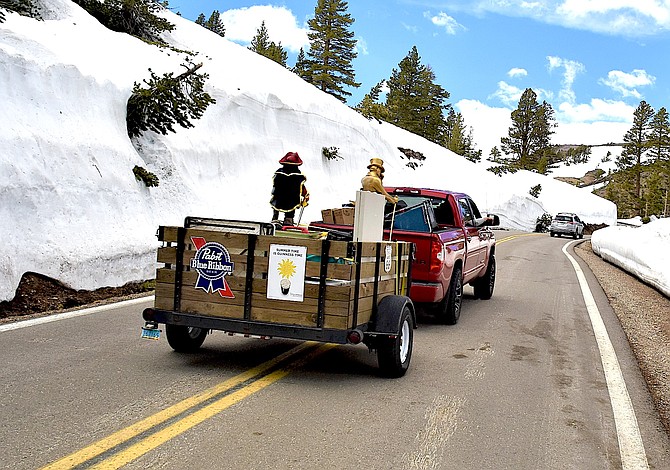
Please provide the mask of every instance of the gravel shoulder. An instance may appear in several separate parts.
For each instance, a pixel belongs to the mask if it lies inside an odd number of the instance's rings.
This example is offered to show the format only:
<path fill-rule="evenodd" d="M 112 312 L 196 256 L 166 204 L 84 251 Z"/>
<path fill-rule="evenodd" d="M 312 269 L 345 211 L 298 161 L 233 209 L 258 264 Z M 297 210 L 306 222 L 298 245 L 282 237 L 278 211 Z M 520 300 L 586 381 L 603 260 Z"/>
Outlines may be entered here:
<path fill-rule="evenodd" d="M 667 433 L 670 437 L 670 299 L 618 267 L 605 261 L 593 252 L 589 240 L 575 247 L 575 252 L 589 267 L 599 282 L 622 326 Z"/>

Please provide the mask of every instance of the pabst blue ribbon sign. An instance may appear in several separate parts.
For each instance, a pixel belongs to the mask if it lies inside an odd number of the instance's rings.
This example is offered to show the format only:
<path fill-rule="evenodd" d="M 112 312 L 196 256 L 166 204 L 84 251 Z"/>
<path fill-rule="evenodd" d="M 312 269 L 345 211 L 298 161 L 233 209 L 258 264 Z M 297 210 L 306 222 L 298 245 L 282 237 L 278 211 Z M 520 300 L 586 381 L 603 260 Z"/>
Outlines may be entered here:
<path fill-rule="evenodd" d="M 218 292 L 223 298 L 235 298 L 234 294 L 225 280 L 225 276 L 233 274 L 234 264 L 231 260 L 229 252 L 222 244 L 215 242 L 208 242 L 202 237 L 191 237 L 191 241 L 197 250 L 194 257 L 190 262 L 190 268 L 195 270 L 199 274 L 195 287 L 209 293 L 214 293 Z"/>

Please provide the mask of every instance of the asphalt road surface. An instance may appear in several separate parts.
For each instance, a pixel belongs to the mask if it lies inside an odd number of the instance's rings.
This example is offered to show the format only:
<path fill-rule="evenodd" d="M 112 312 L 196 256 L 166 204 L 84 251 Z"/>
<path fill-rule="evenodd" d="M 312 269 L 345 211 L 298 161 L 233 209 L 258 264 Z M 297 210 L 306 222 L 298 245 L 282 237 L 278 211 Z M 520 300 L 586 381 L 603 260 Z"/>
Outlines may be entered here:
<path fill-rule="evenodd" d="M 405 378 L 384 380 L 377 375 L 376 358 L 365 346 L 338 346 L 282 340 L 246 339 L 213 332 L 197 354 L 184 355 L 173 352 L 163 337 L 160 341 L 140 340 L 141 310 L 152 303 L 149 299 L 42 324 L 17 323 L 0 327 L 0 469 L 64 468 L 259 469 L 670 469 L 670 446 L 624 336 L 600 288 L 586 266 L 577 258 L 593 296 L 584 296 L 575 268 L 562 248 L 571 241 L 542 235 L 499 231 L 498 276 L 492 300 L 476 300 L 467 286 L 460 322 L 454 326 L 439 325 L 424 317 L 415 331 L 413 360 Z"/>

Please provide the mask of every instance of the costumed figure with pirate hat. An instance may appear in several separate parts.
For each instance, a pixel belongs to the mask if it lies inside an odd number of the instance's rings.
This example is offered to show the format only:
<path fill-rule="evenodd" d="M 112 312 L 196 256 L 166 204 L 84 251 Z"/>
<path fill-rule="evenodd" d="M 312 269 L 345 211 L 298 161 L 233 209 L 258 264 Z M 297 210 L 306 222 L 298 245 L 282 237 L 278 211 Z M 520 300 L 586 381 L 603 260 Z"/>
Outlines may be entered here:
<path fill-rule="evenodd" d="M 378 193 L 384 196 L 388 203 L 395 205 L 398 201 L 398 196 L 391 196 L 385 189 L 382 184 L 382 180 L 384 176 L 383 160 L 378 158 L 372 158 L 367 168 L 369 171 L 367 175 L 362 178 L 361 182 L 363 191 L 369 191 Z"/>
<path fill-rule="evenodd" d="M 299 207 L 304 207 L 308 206 L 309 194 L 305 185 L 306 180 L 306 176 L 301 173 L 299 166 L 303 163 L 297 152 L 288 152 L 279 162 L 282 166 L 274 173 L 273 180 L 272 196 L 270 202 L 273 209 L 272 223 L 279 223 L 279 212 L 284 212 L 284 217 L 283 226 L 289 226 L 294 225 L 295 210 Z"/>

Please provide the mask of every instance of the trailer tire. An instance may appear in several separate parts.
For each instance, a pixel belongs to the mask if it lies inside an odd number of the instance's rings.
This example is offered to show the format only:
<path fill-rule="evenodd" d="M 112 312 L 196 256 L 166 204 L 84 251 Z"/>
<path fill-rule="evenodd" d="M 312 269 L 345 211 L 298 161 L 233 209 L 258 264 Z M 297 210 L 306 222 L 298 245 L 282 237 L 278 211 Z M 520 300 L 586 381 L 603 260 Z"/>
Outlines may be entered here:
<path fill-rule="evenodd" d="M 489 300 L 492 296 L 495 284 L 496 266 L 495 256 L 491 254 L 487 268 L 484 276 L 473 283 L 475 297 L 484 300 Z"/>
<path fill-rule="evenodd" d="M 454 325 L 459 321 L 462 302 L 463 288 L 462 269 L 457 265 L 453 270 L 449 286 L 448 291 L 444 298 L 438 305 L 438 315 L 440 320 L 444 323 L 450 325 Z"/>
<path fill-rule="evenodd" d="M 400 325 L 398 333 L 392 337 L 381 338 L 377 347 L 378 365 L 382 376 L 390 378 L 398 378 L 403 376 L 408 369 L 411 358 L 413 346 L 413 337 L 414 323 L 412 314 L 408 306 L 405 306 L 400 317 Z"/>
<path fill-rule="evenodd" d="M 191 353 L 196 351 L 201 347 L 207 335 L 209 330 L 196 327 L 191 327 L 179 325 L 166 324 L 166 337 L 169 344 L 175 351 L 182 353 Z"/>

